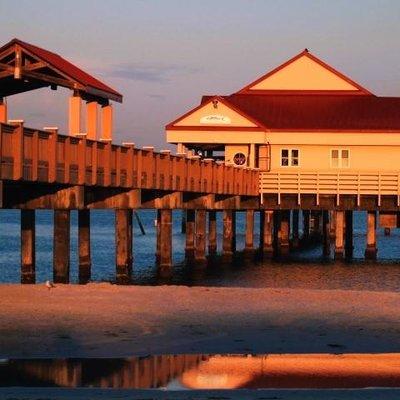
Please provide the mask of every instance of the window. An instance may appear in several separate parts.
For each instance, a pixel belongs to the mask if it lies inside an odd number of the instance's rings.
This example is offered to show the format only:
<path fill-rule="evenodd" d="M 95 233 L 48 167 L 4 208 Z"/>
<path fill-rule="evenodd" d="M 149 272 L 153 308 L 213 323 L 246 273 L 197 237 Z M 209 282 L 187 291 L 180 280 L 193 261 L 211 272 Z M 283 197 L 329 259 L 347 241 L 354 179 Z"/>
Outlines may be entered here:
<path fill-rule="evenodd" d="M 331 152 L 331 167 L 334 168 L 347 168 L 350 166 L 349 155 L 349 150 L 345 149 L 332 149 Z"/>
<path fill-rule="evenodd" d="M 294 167 L 299 166 L 299 150 L 297 149 L 282 149 L 281 152 L 281 166 L 290 166 Z"/>

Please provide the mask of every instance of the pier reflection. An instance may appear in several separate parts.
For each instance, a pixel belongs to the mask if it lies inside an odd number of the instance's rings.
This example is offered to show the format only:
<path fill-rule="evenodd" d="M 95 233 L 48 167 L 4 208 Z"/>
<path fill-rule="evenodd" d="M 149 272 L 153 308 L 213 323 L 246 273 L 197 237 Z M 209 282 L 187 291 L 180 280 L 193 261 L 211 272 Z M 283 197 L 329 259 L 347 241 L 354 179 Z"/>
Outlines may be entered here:
<path fill-rule="evenodd" d="M 51 387 L 57 386 L 74 388 L 83 387 L 137 389 L 155 388 L 182 389 L 295 388 L 353 388 L 376 387 L 400 387 L 400 354 L 351 354 L 343 355 L 321 354 L 303 355 L 164 355 L 115 359 L 60 359 L 0 360 L 0 386 Z"/>

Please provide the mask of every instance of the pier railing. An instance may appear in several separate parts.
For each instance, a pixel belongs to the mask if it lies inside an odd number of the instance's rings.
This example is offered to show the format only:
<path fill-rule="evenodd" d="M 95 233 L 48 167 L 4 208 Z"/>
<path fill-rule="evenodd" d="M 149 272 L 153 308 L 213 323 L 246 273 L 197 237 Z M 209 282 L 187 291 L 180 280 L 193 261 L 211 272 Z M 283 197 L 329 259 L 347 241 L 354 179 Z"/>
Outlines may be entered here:
<path fill-rule="evenodd" d="M 400 200 L 400 171 L 382 172 L 371 172 L 367 171 L 357 172 L 350 172 L 342 171 L 334 172 L 330 171 L 326 172 L 308 171 L 295 172 L 277 171 L 272 171 L 268 172 L 260 172 L 260 193 L 265 194 L 293 194 L 338 195 L 356 195 L 359 197 L 365 195 L 377 195 L 379 200 L 381 196 L 388 195 L 396 195 Z"/>
<path fill-rule="evenodd" d="M 36 130 L 24 127 L 21 122 L 14 125 L 0 124 L 0 178 L 4 180 L 18 180 L 76 185 L 135 188 L 145 189 L 256 196 L 259 192 L 259 174 L 257 170 L 224 165 L 215 162 L 171 154 L 167 152 L 156 153 L 152 148 L 137 149 L 132 145 L 116 145 L 110 142 L 87 140 L 84 135 L 79 137 L 59 135 L 56 130 Z"/>

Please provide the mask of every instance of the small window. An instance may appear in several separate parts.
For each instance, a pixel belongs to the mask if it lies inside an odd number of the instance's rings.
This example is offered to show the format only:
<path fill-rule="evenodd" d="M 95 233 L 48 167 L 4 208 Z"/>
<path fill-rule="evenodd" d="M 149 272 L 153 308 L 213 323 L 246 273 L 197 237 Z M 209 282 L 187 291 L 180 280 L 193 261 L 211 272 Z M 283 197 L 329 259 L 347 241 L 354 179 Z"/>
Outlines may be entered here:
<path fill-rule="evenodd" d="M 334 168 L 348 168 L 350 165 L 349 155 L 350 156 L 349 150 L 345 149 L 332 149 L 331 152 L 331 167 Z"/>
<path fill-rule="evenodd" d="M 284 167 L 291 166 L 295 166 L 293 167 L 299 166 L 299 150 L 297 149 L 282 149 L 281 152 L 281 166 L 286 166 Z"/>

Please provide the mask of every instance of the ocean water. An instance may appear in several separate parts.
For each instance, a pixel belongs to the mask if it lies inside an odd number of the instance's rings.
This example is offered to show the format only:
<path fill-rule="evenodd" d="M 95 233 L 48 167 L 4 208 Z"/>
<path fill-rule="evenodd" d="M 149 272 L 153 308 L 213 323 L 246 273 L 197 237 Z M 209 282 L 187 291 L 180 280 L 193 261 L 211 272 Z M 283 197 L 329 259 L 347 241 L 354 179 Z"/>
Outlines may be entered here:
<path fill-rule="evenodd" d="M 181 233 L 181 211 L 173 211 L 173 257 L 174 267 L 170 278 L 160 278 L 155 263 L 156 231 L 154 223 L 156 216 L 155 210 L 142 210 L 138 212 L 147 234 L 143 236 L 134 218 L 134 245 L 133 284 L 171 284 L 258 287 L 295 287 L 325 289 L 333 288 L 400 291 L 400 230 L 393 230 L 390 236 L 385 236 L 382 229 L 377 230 L 378 250 L 378 261 L 374 262 L 363 261 L 366 237 L 366 213 L 354 212 L 354 258 L 352 262 L 335 262 L 331 259 L 323 259 L 320 246 L 294 253 L 289 260 L 260 263 L 243 259 L 240 254 L 232 264 L 225 265 L 218 261 L 206 268 L 198 268 L 184 264 L 184 251 L 185 235 Z M 92 281 L 113 281 L 115 277 L 115 258 L 114 213 L 109 210 L 92 210 L 91 215 Z M 16 210 L 0 210 L 0 283 L 16 283 L 20 281 L 20 212 Z M 36 265 L 37 283 L 52 280 L 53 212 L 46 210 L 36 211 Z M 72 211 L 71 220 L 71 282 L 78 283 L 77 244 L 77 212 Z M 237 212 L 237 248 L 239 252 L 244 249 L 245 212 Z M 222 213 L 217 214 L 218 237 L 218 252 L 222 249 Z M 255 225 L 255 245 L 258 245 L 259 219 L 256 212 Z"/>

